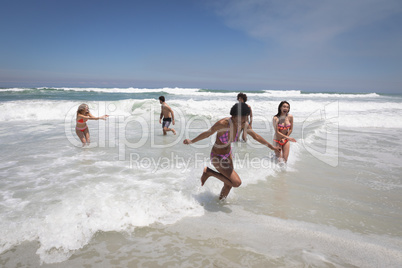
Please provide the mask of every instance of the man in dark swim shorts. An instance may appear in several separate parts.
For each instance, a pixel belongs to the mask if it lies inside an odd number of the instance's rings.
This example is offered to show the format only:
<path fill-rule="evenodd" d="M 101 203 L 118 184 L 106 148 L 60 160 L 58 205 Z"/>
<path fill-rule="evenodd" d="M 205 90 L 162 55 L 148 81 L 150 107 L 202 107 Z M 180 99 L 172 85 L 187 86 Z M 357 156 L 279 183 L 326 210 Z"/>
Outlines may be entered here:
<path fill-rule="evenodd" d="M 161 106 L 161 112 L 160 116 L 159 123 L 162 123 L 163 132 L 163 136 L 167 134 L 167 131 L 172 131 L 176 136 L 176 132 L 173 128 L 169 128 L 171 121 L 175 126 L 174 113 L 170 106 L 165 102 L 165 98 L 164 96 L 160 96 L 159 99 Z M 162 121 L 162 117 L 163 119 L 163 124 Z"/>
<path fill-rule="evenodd" d="M 162 127 L 163 128 L 169 128 L 170 125 L 172 120 L 170 119 L 172 118 L 163 118 Z"/>

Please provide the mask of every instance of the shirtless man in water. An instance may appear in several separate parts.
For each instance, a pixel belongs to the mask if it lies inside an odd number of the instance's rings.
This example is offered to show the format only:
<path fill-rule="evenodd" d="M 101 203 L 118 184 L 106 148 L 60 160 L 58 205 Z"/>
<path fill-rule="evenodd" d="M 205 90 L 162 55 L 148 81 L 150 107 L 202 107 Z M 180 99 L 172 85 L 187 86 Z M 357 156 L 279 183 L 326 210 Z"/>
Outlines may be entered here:
<path fill-rule="evenodd" d="M 237 100 L 240 102 L 245 103 L 247 102 L 247 95 L 243 93 L 239 93 L 237 96 Z M 247 120 L 248 120 L 248 128 L 252 128 L 253 115 L 252 111 L 251 106 L 247 104 L 247 105 L 250 109 L 250 113 Z M 247 129 L 242 128 L 244 129 L 240 130 L 243 131 L 242 137 L 243 141 L 247 141 Z"/>
<path fill-rule="evenodd" d="M 161 106 L 161 112 L 160 116 L 159 123 L 162 124 L 163 131 L 163 135 L 167 135 L 167 131 L 172 131 L 174 135 L 176 135 L 176 131 L 172 128 L 169 128 L 171 122 L 175 126 L 174 113 L 170 106 L 165 102 L 165 98 L 164 96 L 160 96 L 159 99 Z M 163 117 L 163 121 L 162 123 L 162 119 Z"/>

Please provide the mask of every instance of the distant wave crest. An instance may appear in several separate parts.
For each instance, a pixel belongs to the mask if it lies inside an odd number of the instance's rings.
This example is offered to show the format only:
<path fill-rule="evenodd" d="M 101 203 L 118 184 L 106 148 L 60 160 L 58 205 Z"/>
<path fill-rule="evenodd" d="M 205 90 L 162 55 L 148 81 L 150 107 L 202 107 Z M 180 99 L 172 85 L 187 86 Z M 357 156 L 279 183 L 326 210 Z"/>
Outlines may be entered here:
<path fill-rule="evenodd" d="M 65 91 L 88 92 L 115 93 L 129 93 L 133 94 L 152 93 L 156 93 L 160 92 L 172 95 L 183 95 L 206 96 L 221 96 L 236 95 L 238 91 L 223 90 L 192 88 L 166 87 L 160 88 L 136 88 L 132 87 L 126 88 L 104 88 L 90 87 L 86 88 L 72 87 L 40 87 L 36 88 L 0 88 L 0 92 L 13 92 L 46 91 Z M 261 90 L 257 91 L 243 91 L 249 96 L 279 97 L 305 97 L 307 96 L 311 98 L 362 98 L 379 97 L 380 95 L 376 93 L 317 93 L 305 92 L 298 90 Z"/>

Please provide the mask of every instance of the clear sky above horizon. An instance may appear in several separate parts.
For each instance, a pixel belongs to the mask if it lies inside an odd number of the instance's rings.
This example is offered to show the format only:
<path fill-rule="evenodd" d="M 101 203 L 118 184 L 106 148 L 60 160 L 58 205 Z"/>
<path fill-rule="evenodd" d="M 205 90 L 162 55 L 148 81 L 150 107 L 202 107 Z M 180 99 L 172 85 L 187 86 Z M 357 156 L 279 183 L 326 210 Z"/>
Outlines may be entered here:
<path fill-rule="evenodd" d="M 213 0 L 197 1 L 193 0 L 103 1 L 7 0 L 3 0 L 0 21 L 0 87 L 29 86 L 120 87 L 154 88 L 161 87 L 180 87 L 241 90 L 282 89 L 317 91 L 402 93 L 402 0 L 345 0 L 329 1 L 325 0 L 287 1 L 263 0 Z"/>

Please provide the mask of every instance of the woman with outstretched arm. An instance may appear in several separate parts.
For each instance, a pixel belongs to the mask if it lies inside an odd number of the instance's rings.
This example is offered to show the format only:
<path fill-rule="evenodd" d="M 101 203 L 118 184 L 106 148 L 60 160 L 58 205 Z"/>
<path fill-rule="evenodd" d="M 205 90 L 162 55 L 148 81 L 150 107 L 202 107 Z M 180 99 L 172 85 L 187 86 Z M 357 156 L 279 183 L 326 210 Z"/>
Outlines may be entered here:
<path fill-rule="evenodd" d="M 247 127 L 247 119 L 250 112 L 250 109 L 246 103 L 236 103 L 231 109 L 230 113 L 231 117 L 225 118 L 218 121 L 208 130 L 202 133 L 192 140 L 186 139 L 182 142 L 185 144 L 191 144 L 209 137 L 215 133 L 217 133 L 215 142 L 212 148 L 210 157 L 212 165 L 216 168 L 217 172 L 207 167 L 204 168 L 201 178 L 201 185 L 203 186 L 209 177 L 212 176 L 222 181 L 224 184 L 220 194 L 219 199 L 223 199 L 227 197 L 232 187 L 239 187 L 241 184 L 241 179 L 234 169 L 231 148 L 231 142 L 234 142 L 238 140 L 240 131 L 242 128 L 247 129 L 247 133 L 257 141 L 260 143 L 265 145 L 276 152 L 280 152 L 280 148 L 272 145 L 259 135 L 252 129 Z"/>

